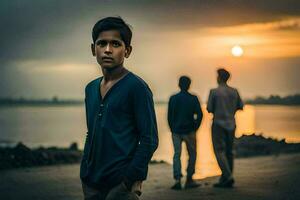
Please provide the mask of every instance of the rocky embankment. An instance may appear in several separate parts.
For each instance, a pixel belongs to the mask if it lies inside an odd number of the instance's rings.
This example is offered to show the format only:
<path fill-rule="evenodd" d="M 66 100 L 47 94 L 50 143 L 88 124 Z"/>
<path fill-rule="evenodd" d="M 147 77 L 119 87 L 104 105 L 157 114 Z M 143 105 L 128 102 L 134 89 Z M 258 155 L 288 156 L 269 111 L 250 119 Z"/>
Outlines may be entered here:
<path fill-rule="evenodd" d="M 76 143 L 71 144 L 69 148 L 60 148 L 54 147 L 46 148 L 42 147 L 35 149 L 31 149 L 23 144 L 19 143 L 14 147 L 0 147 L 0 170 L 24 167 L 42 166 L 60 164 L 65 164 L 78 163 L 81 161 L 82 153 L 78 148 Z M 266 138 L 261 135 L 251 134 L 253 135 L 244 135 L 240 137 L 235 139 L 235 156 L 239 158 L 266 155 L 277 155 L 283 153 L 295 153 L 300 152 L 300 143 L 286 143 L 285 140 L 278 140 L 270 138 Z M 151 164 L 160 163 L 164 161 L 152 161 Z"/>
<path fill-rule="evenodd" d="M 251 135 L 244 135 L 240 137 L 235 139 L 235 155 L 237 158 L 246 157 L 265 155 L 277 155 L 283 153 L 295 153 L 300 152 L 300 143 L 288 143 L 283 139 L 284 140 L 279 140 L 271 138 L 267 138 L 262 135 L 257 135 L 253 134 Z"/>
<path fill-rule="evenodd" d="M 42 147 L 35 149 L 31 149 L 19 142 L 15 147 L 4 147 L 0 148 L 0 169 L 7 169 L 23 167 L 41 166 L 59 164 L 63 164 L 76 163 L 80 162 L 82 155 L 82 151 L 78 150 L 76 143 L 71 144 L 70 148 L 60 148 L 54 147 L 46 148 Z"/>

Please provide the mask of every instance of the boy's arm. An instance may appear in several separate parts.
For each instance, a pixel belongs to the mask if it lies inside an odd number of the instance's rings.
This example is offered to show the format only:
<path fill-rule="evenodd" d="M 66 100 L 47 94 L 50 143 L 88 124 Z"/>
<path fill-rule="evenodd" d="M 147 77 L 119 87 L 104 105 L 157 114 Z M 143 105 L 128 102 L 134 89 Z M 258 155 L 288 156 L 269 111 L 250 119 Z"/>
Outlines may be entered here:
<path fill-rule="evenodd" d="M 87 154 L 89 150 L 89 138 L 90 140 L 89 135 L 89 119 L 88 115 L 89 117 L 88 109 L 87 94 L 87 87 L 85 90 L 85 98 L 84 102 L 85 101 L 86 121 L 86 125 L 87 129 L 85 142 L 84 146 L 83 159 L 86 159 Z"/>
<path fill-rule="evenodd" d="M 136 123 L 137 131 L 137 136 L 139 140 L 137 147 L 132 160 L 127 169 L 125 173 L 124 181 L 127 186 L 131 187 L 135 181 L 141 181 L 146 179 L 147 175 L 148 168 L 148 164 L 151 159 L 154 152 L 158 146 L 158 139 L 157 126 L 153 100 L 151 90 L 146 86 L 141 84 L 136 87 L 133 92 L 133 99 L 134 115 Z"/>

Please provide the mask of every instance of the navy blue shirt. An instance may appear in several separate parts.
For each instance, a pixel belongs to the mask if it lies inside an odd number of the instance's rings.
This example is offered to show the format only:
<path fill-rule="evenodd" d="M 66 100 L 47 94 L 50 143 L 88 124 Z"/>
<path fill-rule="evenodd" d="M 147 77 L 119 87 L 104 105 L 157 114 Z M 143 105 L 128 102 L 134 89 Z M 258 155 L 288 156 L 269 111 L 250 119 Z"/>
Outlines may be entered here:
<path fill-rule="evenodd" d="M 180 92 L 170 97 L 168 108 L 168 122 L 172 133 L 181 134 L 188 134 L 192 132 L 194 132 L 199 128 L 203 115 L 200 105 L 200 103 L 197 96 L 193 95 L 186 91 L 180 91 Z"/>
<path fill-rule="evenodd" d="M 84 149 L 80 175 L 83 182 L 90 186 L 98 188 L 110 188 L 120 183 L 125 178 L 133 182 L 145 180 L 147 176 L 148 164 L 152 156 L 158 145 L 158 139 L 157 126 L 153 100 L 151 91 L 147 85 L 142 79 L 130 72 L 110 88 L 103 100 L 100 93 L 100 84 L 103 77 L 94 80 L 87 85 L 85 91 L 85 98 L 87 125 L 88 131 Z"/>

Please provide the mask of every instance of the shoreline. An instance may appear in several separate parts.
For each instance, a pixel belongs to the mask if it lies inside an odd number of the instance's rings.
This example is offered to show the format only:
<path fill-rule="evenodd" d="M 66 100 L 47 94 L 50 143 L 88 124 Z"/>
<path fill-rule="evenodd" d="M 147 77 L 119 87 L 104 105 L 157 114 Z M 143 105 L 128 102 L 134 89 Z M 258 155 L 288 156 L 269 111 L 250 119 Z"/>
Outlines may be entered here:
<path fill-rule="evenodd" d="M 65 102 L 61 102 L 55 103 L 49 102 L 31 103 L 0 103 L 0 108 L 4 108 L 23 107 L 61 107 L 80 106 L 80 107 L 85 105 L 83 101 L 79 101 L 77 102 L 71 102 L 73 103 Z M 252 106 L 274 106 L 293 107 L 299 107 L 300 105 L 300 104 L 293 104 L 275 103 L 252 103 L 246 102 L 245 105 Z M 161 102 L 157 101 L 159 102 L 155 102 L 155 105 L 166 105 L 169 103 L 165 102 Z M 201 106 L 206 106 L 206 104 L 202 104 Z"/>
<path fill-rule="evenodd" d="M 236 181 L 236 186 L 232 189 L 225 189 L 213 188 L 212 184 L 218 180 L 218 177 L 208 177 L 197 181 L 201 184 L 201 187 L 193 189 L 177 191 L 170 190 L 170 188 L 174 182 L 172 175 L 172 165 L 164 163 L 149 165 L 149 169 L 148 178 L 143 184 L 141 200 L 174 200 L 178 199 L 183 200 L 195 200 L 202 199 L 227 200 L 253 199 L 257 200 L 268 199 L 286 199 L 295 200 L 300 198 L 299 184 L 300 172 L 300 153 L 295 154 L 274 156 L 266 156 L 236 159 L 234 176 Z M 79 164 L 69 164 L 65 165 L 60 165 L 40 167 L 16 169 L 5 171 L 0 171 L 0 199 L 19 200 L 17 199 L 63 200 L 67 199 L 78 200 L 83 199 L 81 185 L 79 177 Z"/>

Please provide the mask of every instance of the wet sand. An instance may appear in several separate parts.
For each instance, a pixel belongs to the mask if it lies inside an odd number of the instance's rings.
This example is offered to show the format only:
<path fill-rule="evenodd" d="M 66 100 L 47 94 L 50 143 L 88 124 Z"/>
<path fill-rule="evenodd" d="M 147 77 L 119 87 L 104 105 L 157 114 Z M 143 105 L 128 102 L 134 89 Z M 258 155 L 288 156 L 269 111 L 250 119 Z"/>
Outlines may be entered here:
<path fill-rule="evenodd" d="M 211 199 L 217 200 L 226 199 L 239 200 L 252 199 L 256 200 L 261 199 L 300 199 L 300 154 L 284 155 L 238 159 L 236 160 L 235 171 L 236 186 L 232 189 L 216 189 L 211 186 L 219 177 L 212 177 L 200 180 L 198 181 L 203 185 L 195 189 L 176 191 L 169 189 L 173 183 L 172 176 L 172 166 L 167 164 L 156 164 L 150 165 L 148 179 L 143 186 L 143 192 L 141 200 L 174 200 L 178 199 L 182 200 Z M 78 200 L 83 199 L 79 177 L 79 164 L 73 165 L 65 165 L 12 170 L 4 171 L 0 171 L 0 199 L 7 200 Z"/>

